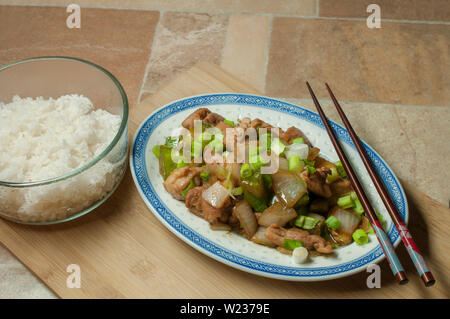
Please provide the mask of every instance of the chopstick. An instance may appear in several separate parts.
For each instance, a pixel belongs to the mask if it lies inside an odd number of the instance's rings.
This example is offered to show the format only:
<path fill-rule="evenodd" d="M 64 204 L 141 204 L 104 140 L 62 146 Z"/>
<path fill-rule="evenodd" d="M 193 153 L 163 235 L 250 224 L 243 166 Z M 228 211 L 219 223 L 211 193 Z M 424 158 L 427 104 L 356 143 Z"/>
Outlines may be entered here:
<path fill-rule="evenodd" d="M 385 233 L 357 177 L 338 141 L 313 91 L 308 82 L 306 84 L 323 123 L 334 147 L 338 155 L 354 189 L 373 228 L 379 242 L 387 259 L 395 278 L 399 284 L 406 284 L 408 281 L 405 271 L 400 262 L 388 237 Z"/>
<path fill-rule="evenodd" d="M 389 195 L 380 178 L 376 172 L 365 150 L 342 109 L 335 96 L 327 83 L 325 83 L 326 87 L 343 122 L 348 131 L 355 146 L 381 198 L 389 213 L 414 264 L 426 287 L 432 286 L 435 282 L 435 279 L 426 264 L 408 229 Z"/>

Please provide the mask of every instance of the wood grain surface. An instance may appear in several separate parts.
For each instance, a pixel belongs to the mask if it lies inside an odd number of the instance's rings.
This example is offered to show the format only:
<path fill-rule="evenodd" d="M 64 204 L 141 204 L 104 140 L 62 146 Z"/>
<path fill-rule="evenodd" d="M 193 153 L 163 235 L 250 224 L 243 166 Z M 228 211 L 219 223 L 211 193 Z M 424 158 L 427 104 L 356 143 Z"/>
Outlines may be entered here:
<path fill-rule="evenodd" d="M 282 281 L 255 276 L 224 265 L 200 253 L 180 240 L 160 223 L 147 208 L 139 195 L 128 171 L 122 183 L 113 196 L 93 212 L 77 220 L 63 224 L 40 227 L 26 226 L 0 220 L 0 241 L 52 290 L 62 298 L 371 298 L 448 298 L 450 290 L 449 278 L 450 268 L 449 223 L 448 218 L 450 210 L 430 198 L 411 185 L 402 182 L 410 203 L 410 230 L 422 250 L 438 282 L 432 288 L 425 288 L 416 273 L 402 244 L 397 250 L 410 278 L 410 283 L 404 286 L 398 286 L 393 278 L 386 261 L 381 262 L 382 280 L 380 289 L 367 289 L 366 279 L 369 274 L 364 272 L 345 278 L 329 281 L 305 283 Z M 241 92 L 258 94 L 257 90 L 233 77 L 217 66 L 207 63 L 201 63 L 179 76 L 131 110 L 130 121 L 130 141 L 139 124 L 155 109 L 174 100 L 197 94 L 217 92 Z M 66 288 L 67 275 L 66 269 L 69 264 L 78 264 L 81 268 L 81 288 Z"/>

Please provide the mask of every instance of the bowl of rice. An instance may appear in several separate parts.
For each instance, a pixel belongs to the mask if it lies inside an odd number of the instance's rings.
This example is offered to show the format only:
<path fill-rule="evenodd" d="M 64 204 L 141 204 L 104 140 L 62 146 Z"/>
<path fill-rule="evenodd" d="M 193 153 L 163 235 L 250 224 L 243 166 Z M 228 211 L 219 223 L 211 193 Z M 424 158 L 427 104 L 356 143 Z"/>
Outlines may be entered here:
<path fill-rule="evenodd" d="M 109 72 L 100 66 L 84 60 L 68 57 L 37 57 L 11 63 L 0 67 L 0 217 L 19 223 L 38 225 L 46 225 L 69 221 L 86 214 L 102 204 L 117 188 L 126 172 L 128 148 L 128 101 L 124 89 L 116 78 Z"/>

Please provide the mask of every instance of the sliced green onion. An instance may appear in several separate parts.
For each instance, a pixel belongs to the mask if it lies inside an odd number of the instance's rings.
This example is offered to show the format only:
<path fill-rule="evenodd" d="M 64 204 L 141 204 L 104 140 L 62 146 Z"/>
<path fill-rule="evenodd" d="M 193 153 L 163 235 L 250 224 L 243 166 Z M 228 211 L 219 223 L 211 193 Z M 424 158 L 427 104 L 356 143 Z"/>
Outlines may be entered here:
<path fill-rule="evenodd" d="M 354 207 L 355 205 L 350 195 L 346 195 L 348 196 L 340 197 L 337 201 L 337 205 L 342 208 L 346 209 L 347 208 Z"/>
<path fill-rule="evenodd" d="M 359 199 L 355 199 L 357 200 L 354 200 L 355 207 L 352 209 L 361 216 L 364 212 L 363 206 L 362 205 Z"/>
<path fill-rule="evenodd" d="M 314 174 L 316 171 L 317 170 L 313 167 L 309 166 L 307 166 L 307 170 L 310 174 Z"/>
<path fill-rule="evenodd" d="M 263 181 L 265 185 L 267 188 L 271 188 L 273 183 L 272 178 L 270 175 L 266 174 L 262 174 Z"/>
<path fill-rule="evenodd" d="M 153 147 L 152 150 L 153 154 L 159 159 L 160 155 L 160 149 L 161 145 L 157 145 Z"/>
<path fill-rule="evenodd" d="M 210 146 L 214 152 L 219 152 L 223 150 L 223 139 L 217 137 L 217 134 L 215 137 L 208 145 L 210 145 Z"/>
<path fill-rule="evenodd" d="M 337 230 L 341 225 L 341 222 L 334 216 L 329 216 L 325 221 L 325 222 L 329 228 L 333 230 Z"/>
<path fill-rule="evenodd" d="M 358 198 L 356 192 L 352 191 L 350 194 L 352 200 L 357 200 Z"/>
<path fill-rule="evenodd" d="M 209 179 L 209 172 L 205 170 L 203 171 L 199 174 L 200 178 L 204 181 L 208 181 Z"/>
<path fill-rule="evenodd" d="M 352 237 L 357 244 L 359 245 L 363 245 L 368 243 L 369 242 L 369 238 L 367 234 L 364 230 L 360 229 L 357 229 L 352 235 Z"/>
<path fill-rule="evenodd" d="M 303 224 L 302 228 L 308 230 L 313 229 L 320 221 L 321 220 L 317 219 L 307 216 L 305 216 L 304 224 Z"/>
<path fill-rule="evenodd" d="M 191 180 L 189 184 L 186 188 L 186 189 L 181 192 L 181 195 L 184 197 L 186 197 L 187 192 L 191 189 L 195 187 L 195 185 L 192 179 Z"/>
<path fill-rule="evenodd" d="M 182 161 L 178 162 L 176 167 L 178 168 L 183 167 L 189 165 L 189 164 Z"/>
<path fill-rule="evenodd" d="M 331 174 L 327 175 L 326 179 L 327 183 L 332 183 L 339 179 L 340 177 L 339 172 L 338 174 L 337 168 L 333 167 L 331 167 L 330 170 L 331 170 Z"/>
<path fill-rule="evenodd" d="M 204 145 L 207 141 L 211 140 L 211 139 L 213 135 L 211 133 L 207 132 L 203 132 L 203 133 L 199 135 L 197 140 L 199 141 L 197 142 L 204 143 Z"/>
<path fill-rule="evenodd" d="M 314 159 L 313 161 L 304 160 L 302 161 L 306 164 L 305 165 L 309 166 L 314 167 L 315 163 Z"/>
<path fill-rule="evenodd" d="M 298 247 L 303 247 L 303 243 L 301 241 L 289 239 L 285 238 L 284 240 L 283 238 L 283 248 L 290 250 L 293 250 Z"/>
<path fill-rule="evenodd" d="M 289 170 L 298 170 L 298 169 L 302 164 L 301 165 L 302 161 L 301 158 L 297 155 L 291 155 L 293 156 L 289 157 L 288 162 L 289 166 Z"/>
<path fill-rule="evenodd" d="M 191 148 L 191 153 L 194 158 L 198 157 L 202 155 L 202 143 L 201 143 L 197 141 L 192 141 Z"/>
<path fill-rule="evenodd" d="M 366 233 L 371 234 L 375 234 L 373 227 L 370 225 L 368 225 L 368 232 Z"/>
<path fill-rule="evenodd" d="M 234 188 L 231 190 L 231 194 L 234 196 L 238 196 L 243 194 L 243 189 L 240 185 L 239 187 Z"/>
<path fill-rule="evenodd" d="M 179 143 L 180 139 L 179 137 L 170 137 L 170 136 L 166 138 L 166 140 L 165 145 L 170 147 L 174 147 L 175 146 Z"/>
<path fill-rule="evenodd" d="M 252 167 L 254 170 L 258 170 L 260 168 L 265 165 L 265 163 L 260 155 L 257 155 L 249 158 L 249 162 L 250 162 Z"/>
<path fill-rule="evenodd" d="M 338 161 L 334 163 L 336 165 L 339 175 L 344 178 L 347 177 L 347 174 L 343 166 L 341 161 Z"/>
<path fill-rule="evenodd" d="M 299 138 L 295 138 L 292 142 L 292 143 L 297 144 L 305 144 L 305 142 L 304 138 L 300 137 Z"/>
<path fill-rule="evenodd" d="M 266 134 L 261 135 L 259 139 L 260 141 L 260 145 L 262 145 L 261 141 L 265 139 L 266 143 L 266 149 L 268 154 L 271 150 L 271 135 L 270 133 L 266 133 Z"/>
<path fill-rule="evenodd" d="M 246 163 L 242 165 L 240 172 L 241 177 L 243 178 L 247 178 L 253 175 L 253 171 L 250 165 L 251 164 Z"/>
<path fill-rule="evenodd" d="M 233 127 L 235 127 L 235 123 L 232 121 L 228 120 L 224 120 L 224 124 L 225 123 Z"/>
<path fill-rule="evenodd" d="M 294 225 L 300 228 L 302 228 L 304 224 L 306 216 L 302 215 L 300 215 L 295 219 L 294 224 Z"/>
<path fill-rule="evenodd" d="M 273 143 L 271 145 L 271 151 L 273 151 L 276 155 L 280 155 L 284 150 L 286 146 L 285 145 L 279 138 L 275 138 L 273 141 Z"/>

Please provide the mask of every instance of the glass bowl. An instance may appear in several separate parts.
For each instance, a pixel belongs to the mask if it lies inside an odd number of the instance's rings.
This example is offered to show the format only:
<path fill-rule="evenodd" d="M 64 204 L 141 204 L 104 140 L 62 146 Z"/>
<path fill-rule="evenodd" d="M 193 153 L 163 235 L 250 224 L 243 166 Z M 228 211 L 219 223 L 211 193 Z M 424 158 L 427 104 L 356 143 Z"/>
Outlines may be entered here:
<path fill-rule="evenodd" d="M 55 56 L 32 58 L 11 63 L 0 67 L 0 102 L 10 103 L 14 96 L 18 94 L 21 98 L 30 97 L 56 98 L 68 94 L 76 94 L 85 96 L 91 100 L 95 109 L 99 108 L 121 117 L 120 127 L 114 138 L 102 153 L 83 166 L 66 174 L 52 179 L 30 182 L 0 181 L 0 217 L 19 223 L 38 225 L 55 224 L 72 220 L 88 213 L 100 205 L 113 193 L 120 183 L 125 173 L 127 165 L 128 143 L 128 100 L 125 92 L 118 80 L 109 72 L 103 68 L 90 62 L 76 58 Z M 24 201 L 32 199 L 32 205 L 23 205 Z"/>

